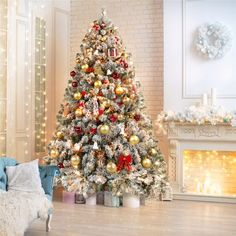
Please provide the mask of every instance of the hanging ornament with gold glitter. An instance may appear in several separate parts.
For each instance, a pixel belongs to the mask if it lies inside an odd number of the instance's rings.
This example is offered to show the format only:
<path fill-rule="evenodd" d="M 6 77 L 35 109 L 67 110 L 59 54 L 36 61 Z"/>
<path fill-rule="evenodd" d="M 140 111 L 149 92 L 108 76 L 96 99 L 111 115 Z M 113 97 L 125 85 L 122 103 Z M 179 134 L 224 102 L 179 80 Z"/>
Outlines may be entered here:
<path fill-rule="evenodd" d="M 102 86 L 102 82 L 99 80 L 98 80 L 94 82 L 94 87 L 96 88 L 100 88 Z"/>
<path fill-rule="evenodd" d="M 76 100 L 80 100 L 82 98 L 82 94 L 80 92 L 76 92 L 74 95 L 74 99 Z"/>
<path fill-rule="evenodd" d="M 106 170 L 109 174 L 113 174 L 117 172 L 117 167 L 115 163 L 111 161 L 110 160 L 106 167 Z"/>
<path fill-rule="evenodd" d="M 134 145 L 138 144 L 140 140 L 138 136 L 136 135 L 131 135 L 129 139 L 129 143 L 133 145 Z"/>
<path fill-rule="evenodd" d="M 96 65 L 94 68 L 94 73 L 97 75 L 104 75 L 104 73 L 100 65 Z"/>
<path fill-rule="evenodd" d="M 80 164 L 80 160 L 81 161 L 79 156 L 76 154 L 72 156 L 70 161 L 72 166 L 76 169 L 77 169 L 79 164 Z"/>
<path fill-rule="evenodd" d="M 124 94 L 125 91 L 123 87 L 119 85 L 115 88 L 115 91 L 116 95 L 120 95 Z"/>
<path fill-rule="evenodd" d="M 63 139 L 64 137 L 64 136 L 63 132 L 59 131 L 56 133 L 57 138 L 59 139 Z"/>
<path fill-rule="evenodd" d="M 59 155 L 59 151 L 56 149 L 52 149 L 50 152 L 50 156 L 53 158 L 57 158 Z"/>
<path fill-rule="evenodd" d="M 148 153 L 150 154 L 148 155 L 155 156 L 157 155 L 157 150 L 155 148 L 151 148 Z"/>
<path fill-rule="evenodd" d="M 126 105 L 130 104 L 131 101 L 129 97 L 125 96 L 122 100 L 122 102 Z"/>
<path fill-rule="evenodd" d="M 145 157 L 142 161 L 142 166 L 146 169 L 148 169 L 152 167 L 152 162 L 149 158 Z"/>
<path fill-rule="evenodd" d="M 86 64 L 81 66 L 82 71 L 86 72 L 89 66 Z"/>
<path fill-rule="evenodd" d="M 104 135 L 107 135 L 109 133 L 110 129 L 108 125 L 105 124 L 101 126 L 100 129 L 100 133 Z"/>
<path fill-rule="evenodd" d="M 76 117 L 81 117 L 83 114 L 83 109 L 79 108 L 77 108 L 75 112 Z"/>

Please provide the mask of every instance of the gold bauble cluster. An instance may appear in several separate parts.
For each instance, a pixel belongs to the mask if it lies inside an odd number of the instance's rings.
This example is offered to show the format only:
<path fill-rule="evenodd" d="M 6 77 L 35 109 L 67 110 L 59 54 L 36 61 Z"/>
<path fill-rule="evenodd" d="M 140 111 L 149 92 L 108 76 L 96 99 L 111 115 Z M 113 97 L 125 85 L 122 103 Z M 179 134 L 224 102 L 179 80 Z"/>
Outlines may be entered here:
<path fill-rule="evenodd" d="M 50 152 L 50 156 L 53 158 L 57 158 L 59 155 L 59 151 L 56 149 L 52 149 Z"/>
<path fill-rule="evenodd" d="M 152 167 L 152 162 L 149 158 L 145 157 L 142 161 L 142 166 L 146 169 L 148 169 Z"/>
<path fill-rule="evenodd" d="M 102 69 L 101 66 L 96 66 L 94 69 L 94 73 L 98 75 L 103 75 L 104 74 Z"/>
<path fill-rule="evenodd" d="M 81 66 L 82 71 L 86 72 L 86 71 L 89 66 L 86 64 Z"/>
<path fill-rule="evenodd" d="M 148 155 L 155 156 L 156 156 L 158 152 L 157 151 L 155 148 L 151 148 L 148 153 L 150 154 Z"/>
<path fill-rule="evenodd" d="M 128 105 L 130 102 L 131 101 L 129 97 L 125 96 L 122 100 L 122 102 L 126 105 Z"/>
<path fill-rule="evenodd" d="M 115 91 L 116 95 L 120 95 L 124 94 L 125 91 L 123 87 L 119 85 L 115 88 Z"/>
<path fill-rule="evenodd" d="M 101 108 L 106 108 L 110 107 L 111 104 L 109 100 L 104 100 L 101 104 Z"/>
<path fill-rule="evenodd" d="M 129 139 L 129 143 L 133 145 L 134 145 L 138 144 L 140 140 L 138 136 L 136 135 L 131 135 Z"/>
<path fill-rule="evenodd" d="M 110 129 L 108 125 L 105 124 L 101 126 L 100 129 L 100 133 L 104 135 L 107 135 L 109 133 Z"/>
<path fill-rule="evenodd" d="M 96 88 L 100 88 L 102 86 L 102 82 L 99 80 L 98 80 L 94 82 L 94 87 Z"/>
<path fill-rule="evenodd" d="M 82 94 L 80 92 L 76 92 L 74 95 L 74 99 L 76 100 L 80 100 L 82 98 Z"/>
<path fill-rule="evenodd" d="M 77 108 L 75 112 L 76 117 L 81 117 L 83 114 L 83 109 L 79 108 Z"/>
<path fill-rule="evenodd" d="M 57 138 L 59 139 L 63 139 L 64 137 L 64 136 L 63 132 L 59 131 L 56 133 Z"/>
<path fill-rule="evenodd" d="M 116 164 L 111 161 L 107 164 L 106 169 L 106 171 L 111 174 L 116 173 L 117 172 L 117 168 Z"/>
<path fill-rule="evenodd" d="M 125 116 L 123 114 L 119 114 L 117 117 L 119 121 L 123 121 L 125 118 Z"/>
<path fill-rule="evenodd" d="M 72 166 L 76 169 L 77 169 L 79 164 L 80 164 L 80 160 L 81 161 L 79 156 L 76 154 L 72 156 L 70 161 Z"/>

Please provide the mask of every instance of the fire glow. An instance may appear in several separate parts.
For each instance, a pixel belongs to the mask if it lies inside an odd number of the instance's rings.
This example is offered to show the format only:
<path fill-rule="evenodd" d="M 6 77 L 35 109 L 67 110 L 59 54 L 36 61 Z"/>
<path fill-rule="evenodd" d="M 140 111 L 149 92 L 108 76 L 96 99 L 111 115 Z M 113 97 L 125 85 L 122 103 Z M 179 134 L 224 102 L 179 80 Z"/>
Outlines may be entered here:
<path fill-rule="evenodd" d="M 184 181 L 184 185 L 186 192 L 191 193 L 206 195 L 223 196 L 236 196 L 236 152 L 226 151 L 222 151 L 190 150 L 185 150 L 183 153 L 184 175 L 183 173 Z"/>

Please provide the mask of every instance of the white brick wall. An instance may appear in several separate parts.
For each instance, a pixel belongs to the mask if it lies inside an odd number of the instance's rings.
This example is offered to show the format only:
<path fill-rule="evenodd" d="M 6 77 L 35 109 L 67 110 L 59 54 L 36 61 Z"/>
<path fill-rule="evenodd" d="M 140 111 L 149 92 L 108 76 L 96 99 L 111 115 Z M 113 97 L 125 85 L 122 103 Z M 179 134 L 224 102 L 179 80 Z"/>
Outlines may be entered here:
<path fill-rule="evenodd" d="M 80 49 L 81 42 L 91 22 L 99 17 L 102 7 L 105 7 L 108 16 L 118 28 L 119 26 L 120 33 L 128 52 L 131 52 L 133 56 L 133 61 L 136 68 L 136 80 L 140 80 L 148 111 L 154 120 L 157 114 L 163 107 L 163 4 L 162 0 L 78 0 L 71 0 L 71 36 L 70 40 L 71 52 L 71 68 L 73 68 L 75 55 Z"/>

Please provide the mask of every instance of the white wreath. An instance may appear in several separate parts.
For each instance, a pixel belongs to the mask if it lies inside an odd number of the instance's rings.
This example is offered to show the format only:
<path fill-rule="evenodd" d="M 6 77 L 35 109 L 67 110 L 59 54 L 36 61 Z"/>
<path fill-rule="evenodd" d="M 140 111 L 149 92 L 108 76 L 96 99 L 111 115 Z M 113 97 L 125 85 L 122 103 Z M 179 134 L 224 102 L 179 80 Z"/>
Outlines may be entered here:
<path fill-rule="evenodd" d="M 218 23 L 212 24 L 204 24 L 199 27 L 198 27 L 196 36 L 195 41 L 195 46 L 198 51 L 202 54 L 209 59 L 217 59 L 222 58 L 231 47 L 232 40 L 231 33 L 227 27 L 217 22 Z"/>

